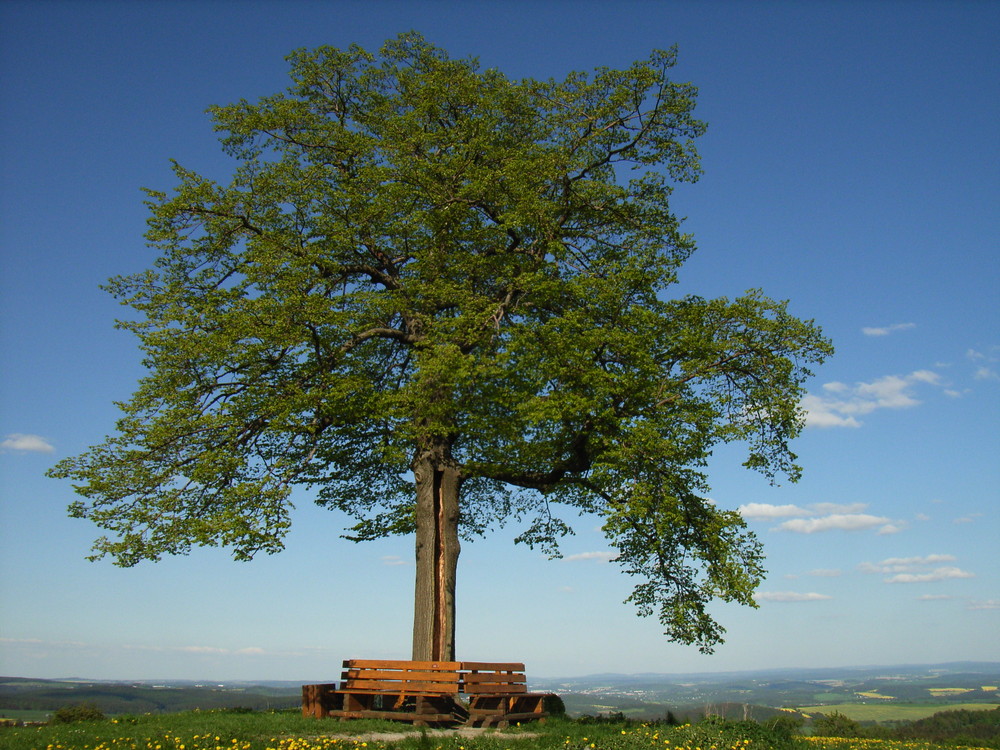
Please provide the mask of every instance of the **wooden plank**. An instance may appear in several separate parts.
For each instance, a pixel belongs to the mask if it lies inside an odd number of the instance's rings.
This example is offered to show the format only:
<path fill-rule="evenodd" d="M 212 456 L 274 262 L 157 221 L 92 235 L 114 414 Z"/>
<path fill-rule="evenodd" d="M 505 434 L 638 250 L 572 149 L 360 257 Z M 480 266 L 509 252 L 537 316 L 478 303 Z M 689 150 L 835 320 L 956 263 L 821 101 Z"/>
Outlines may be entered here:
<path fill-rule="evenodd" d="M 461 662 L 435 661 L 382 660 L 349 659 L 343 661 L 343 668 L 382 669 L 391 669 L 424 671 L 447 670 L 456 671 L 461 668 Z"/>
<path fill-rule="evenodd" d="M 526 678 L 524 674 L 505 674 L 486 672 L 481 672 L 477 673 L 466 673 L 462 675 L 466 683 L 475 683 L 479 684 L 486 683 L 508 683 L 515 684 L 526 683 Z"/>
<path fill-rule="evenodd" d="M 459 693 L 460 687 L 458 682 L 424 682 L 414 681 L 410 682 L 396 681 L 360 680 L 358 681 L 350 681 L 338 691 L 343 693 L 358 692 L 381 692 L 396 693 L 400 692 L 415 693 L 438 694 Z"/>
<path fill-rule="evenodd" d="M 524 663 L 502 663 L 480 662 L 460 662 L 460 669 L 464 671 L 492 671 L 521 672 L 525 672 L 525 667 Z"/>
<path fill-rule="evenodd" d="M 497 685 L 488 683 L 486 684 L 464 683 L 464 692 L 467 694 L 481 694 L 494 695 L 517 694 L 523 694 L 527 692 L 526 684 L 509 684 Z"/>
<path fill-rule="evenodd" d="M 353 680 L 391 680 L 429 682 L 456 683 L 460 681 L 460 674 L 456 671 L 433 672 L 429 671 L 398 671 L 352 668 L 342 674 L 342 679 Z"/>

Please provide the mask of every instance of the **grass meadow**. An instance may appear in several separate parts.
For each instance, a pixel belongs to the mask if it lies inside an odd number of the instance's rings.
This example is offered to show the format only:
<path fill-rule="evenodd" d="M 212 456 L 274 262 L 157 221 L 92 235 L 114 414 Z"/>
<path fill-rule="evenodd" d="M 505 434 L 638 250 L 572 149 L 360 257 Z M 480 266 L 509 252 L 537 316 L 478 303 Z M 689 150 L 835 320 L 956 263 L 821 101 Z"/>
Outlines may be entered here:
<path fill-rule="evenodd" d="M 344 722 L 306 718 L 291 712 L 255 713 L 212 711 L 130 717 L 31 727 L 0 728 L 0 747 L 4 750 L 358 750 L 593 750 L 926 750 L 942 746 L 925 742 L 801 737 L 753 722 L 729 722 L 711 719 L 694 725 L 673 726 L 629 723 L 591 724 L 555 717 L 542 724 L 535 723 L 503 730 L 489 730 L 474 736 L 430 730 L 423 732 L 403 724 L 368 720 Z"/>

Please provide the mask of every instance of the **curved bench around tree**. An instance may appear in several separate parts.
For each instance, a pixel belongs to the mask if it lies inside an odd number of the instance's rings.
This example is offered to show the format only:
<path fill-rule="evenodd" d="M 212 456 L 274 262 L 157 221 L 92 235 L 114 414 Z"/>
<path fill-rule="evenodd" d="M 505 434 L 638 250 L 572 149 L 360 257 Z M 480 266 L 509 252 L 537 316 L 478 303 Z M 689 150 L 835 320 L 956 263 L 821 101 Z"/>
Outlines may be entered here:
<path fill-rule="evenodd" d="M 344 720 L 354 718 L 378 718 L 409 722 L 419 726 L 448 726 L 457 724 L 504 727 L 513 722 L 542 720 L 548 715 L 544 709 L 547 693 L 528 693 L 523 663 L 463 662 L 436 662 L 350 659 L 343 661 L 342 683 L 303 685 L 303 715 L 319 718 L 332 717 Z"/>

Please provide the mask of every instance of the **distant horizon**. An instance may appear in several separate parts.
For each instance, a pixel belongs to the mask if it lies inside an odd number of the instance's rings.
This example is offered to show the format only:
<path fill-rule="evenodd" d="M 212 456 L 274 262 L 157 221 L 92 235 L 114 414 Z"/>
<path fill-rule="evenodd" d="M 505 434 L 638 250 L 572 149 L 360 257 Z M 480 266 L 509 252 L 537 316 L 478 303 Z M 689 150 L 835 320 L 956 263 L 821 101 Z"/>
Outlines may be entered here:
<path fill-rule="evenodd" d="M 525 665 L 529 681 L 539 681 L 568 680 L 604 677 L 686 677 L 757 674 L 792 672 L 860 671 L 919 669 L 929 671 L 940 668 L 967 666 L 1000 670 L 1000 661 L 968 659 L 940 662 L 909 662 L 890 664 L 857 664 L 838 666 L 808 667 L 783 667 L 752 669 L 718 670 L 687 672 L 598 672 L 570 675 L 539 676 L 531 673 L 529 664 Z M 109 683 L 189 683 L 222 685 L 229 684 L 259 685 L 296 684 L 313 684 L 317 682 L 316 678 L 290 679 L 229 679 L 207 678 L 168 678 L 164 677 L 144 678 L 93 678 L 82 676 L 52 677 L 0 674 L 0 679 L 17 679 L 62 682 Z"/>

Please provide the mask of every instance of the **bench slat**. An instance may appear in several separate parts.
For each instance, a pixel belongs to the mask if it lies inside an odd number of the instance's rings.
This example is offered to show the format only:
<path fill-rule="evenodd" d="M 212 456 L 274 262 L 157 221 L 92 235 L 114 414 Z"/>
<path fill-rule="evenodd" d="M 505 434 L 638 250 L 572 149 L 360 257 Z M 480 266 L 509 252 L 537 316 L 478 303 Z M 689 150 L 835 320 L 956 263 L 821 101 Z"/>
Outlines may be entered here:
<path fill-rule="evenodd" d="M 466 684 L 477 683 L 475 684 L 496 683 L 526 683 L 526 676 L 522 674 L 504 674 L 480 672 L 481 673 L 466 673 L 462 675 L 463 679 Z"/>
<path fill-rule="evenodd" d="M 488 671 L 525 672 L 525 667 L 524 663 L 502 663 L 480 662 L 460 662 L 460 669 L 464 671 Z"/>
<path fill-rule="evenodd" d="M 430 661 L 384 660 L 348 659 L 343 662 L 343 668 L 378 669 L 394 669 L 408 671 L 457 671 L 461 669 L 461 662 L 447 661 Z"/>
<path fill-rule="evenodd" d="M 454 671 L 444 672 L 409 671 L 391 671 L 371 669 L 360 669 L 352 668 L 342 674 L 342 679 L 355 680 L 387 680 L 433 682 L 460 682 L 460 673 Z"/>
<path fill-rule="evenodd" d="M 502 695 L 527 693 L 526 685 L 522 684 L 506 684 L 502 685 L 490 684 L 479 685 L 466 683 L 464 687 L 464 693 L 471 695 Z"/>
<path fill-rule="evenodd" d="M 415 682 L 409 682 L 403 683 L 396 681 L 363 680 L 363 681 L 350 683 L 346 687 L 342 687 L 339 692 L 371 692 L 444 694 L 449 693 L 459 693 L 459 683 Z"/>

